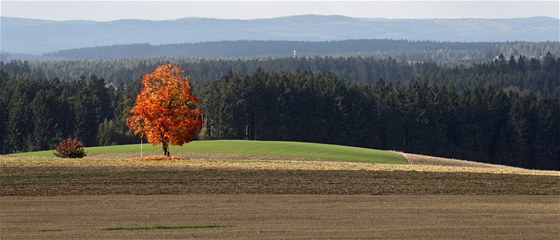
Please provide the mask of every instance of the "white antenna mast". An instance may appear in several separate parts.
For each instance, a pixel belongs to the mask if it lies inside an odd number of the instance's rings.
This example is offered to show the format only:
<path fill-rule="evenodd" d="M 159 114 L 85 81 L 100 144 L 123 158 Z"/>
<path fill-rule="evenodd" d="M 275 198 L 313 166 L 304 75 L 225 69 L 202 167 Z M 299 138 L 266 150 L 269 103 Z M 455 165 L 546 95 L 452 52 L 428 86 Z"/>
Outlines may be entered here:
<path fill-rule="evenodd" d="M 293 50 L 293 57 L 296 58 L 296 50 Z"/>

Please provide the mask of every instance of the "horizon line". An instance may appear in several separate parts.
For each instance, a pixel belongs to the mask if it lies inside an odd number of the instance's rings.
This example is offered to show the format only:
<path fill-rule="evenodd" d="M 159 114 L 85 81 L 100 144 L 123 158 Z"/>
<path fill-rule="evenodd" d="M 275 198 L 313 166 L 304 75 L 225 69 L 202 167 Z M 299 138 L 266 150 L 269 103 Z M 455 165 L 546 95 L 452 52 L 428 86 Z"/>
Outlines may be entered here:
<path fill-rule="evenodd" d="M 130 18 L 125 18 L 106 20 L 80 19 L 67 19 L 63 20 L 57 19 L 35 18 L 22 17 L 14 16 L 10 16 L 0 15 L 0 17 L 5 18 L 12 18 L 29 20 L 48 21 L 59 22 L 78 21 L 101 22 L 108 22 L 132 20 L 141 21 L 152 21 L 157 22 L 182 20 L 187 19 L 198 19 L 221 20 L 246 21 L 264 20 L 279 19 L 284 18 L 308 16 L 327 17 L 343 17 L 352 19 L 365 20 L 365 19 L 372 20 L 378 19 L 389 20 L 467 20 L 471 19 L 494 20 L 522 19 L 537 18 L 548 18 L 558 20 L 560 21 L 560 18 L 556 18 L 554 17 L 541 15 L 517 17 L 497 18 L 472 17 L 450 18 L 443 18 L 439 17 L 429 18 L 398 18 L 376 17 L 354 17 L 345 15 L 333 14 L 300 14 L 298 15 L 288 15 L 275 17 L 265 18 L 253 18 L 249 19 L 231 18 L 216 18 L 212 17 L 190 16 L 177 18 L 163 19 L 152 19 Z"/>

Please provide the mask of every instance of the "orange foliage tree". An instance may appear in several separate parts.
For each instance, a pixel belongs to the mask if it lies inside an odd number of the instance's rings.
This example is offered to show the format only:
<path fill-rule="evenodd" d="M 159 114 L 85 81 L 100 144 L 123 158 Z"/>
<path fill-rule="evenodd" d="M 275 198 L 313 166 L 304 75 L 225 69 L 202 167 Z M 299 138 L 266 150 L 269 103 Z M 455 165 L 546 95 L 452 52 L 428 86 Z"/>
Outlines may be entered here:
<path fill-rule="evenodd" d="M 138 95 L 134 106 L 131 110 L 132 115 L 127 119 L 128 125 L 134 132 L 135 135 L 141 134 L 142 137 L 146 137 L 147 141 L 155 145 L 162 143 L 163 152 L 165 156 L 170 156 L 169 148 L 169 144 L 177 145 L 181 146 L 186 143 L 191 142 L 196 130 L 201 127 L 201 110 L 196 107 L 198 100 L 191 92 L 189 81 L 189 77 L 182 77 L 184 73 L 176 66 L 169 64 L 164 64 L 156 68 L 154 72 L 143 75 L 142 80 L 143 88 Z"/>

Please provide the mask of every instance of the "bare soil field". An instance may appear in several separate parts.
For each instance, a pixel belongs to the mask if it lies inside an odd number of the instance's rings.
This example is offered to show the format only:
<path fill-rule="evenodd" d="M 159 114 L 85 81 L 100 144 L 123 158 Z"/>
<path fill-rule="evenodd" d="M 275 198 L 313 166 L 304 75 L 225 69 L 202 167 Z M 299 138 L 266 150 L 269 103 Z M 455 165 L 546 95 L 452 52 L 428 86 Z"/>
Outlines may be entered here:
<path fill-rule="evenodd" d="M 333 162 L 291 161 L 254 161 L 232 160 L 225 161 L 209 160 L 156 161 L 110 160 L 73 160 L 49 158 L 28 159 L 28 161 L 12 158 L 2 158 L 0 177 L 0 196 L 30 196 L 126 194 L 141 195 L 168 194 L 316 194 L 329 195 L 370 194 L 374 195 L 387 194 L 409 194 L 420 195 L 443 194 L 510 195 L 560 195 L 560 174 L 551 170 L 543 175 L 531 174 L 436 171 L 416 171 L 415 166 L 392 164 L 388 165 Z"/>
<path fill-rule="evenodd" d="M 401 195 L 381 196 L 355 195 L 291 195 L 231 194 L 223 195 L 190 194 L 186 195 L 157 195 L 147 196 L 125 195 L 33 197 L 0 197 L 0 218 L 2 239 L 556 239 L 560 234 L 559 220 L 560 216 L 558 196 L 422 196 Z M 119 227 L 172 226 L 197 226 L 211 224 L 221 227 L 206 229 L 142 230 L 107 231 L 102 229 Z"/>
<path fill-rule="evenodd" d="M 152 161 L 117 159 L 112 156 L 100 156 L 78 160 L 34 157 L 0 157 L 0 239 L 239 239 L 556 239 L 560 232 L 560 173 L 556 171 L 537 171 L 515 168 L 474 166 L 378 164 L 301 159 L 235 158 L 224 156 L 220 159 L 200 159 L 191 155 L 188 160 L 166 161 Z M 204 229 L 172 229 L 107 231 L 103 229 L 121 227 L 185 226 L 202 226 L 213 225 L 220 227 Z"/>

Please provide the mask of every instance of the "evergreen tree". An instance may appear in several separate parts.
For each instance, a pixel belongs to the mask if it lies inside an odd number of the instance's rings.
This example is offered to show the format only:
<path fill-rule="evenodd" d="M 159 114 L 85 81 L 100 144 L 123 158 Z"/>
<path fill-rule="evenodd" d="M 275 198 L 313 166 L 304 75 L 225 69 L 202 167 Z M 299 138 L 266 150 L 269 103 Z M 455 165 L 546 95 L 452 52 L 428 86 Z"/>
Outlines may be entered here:
<path fill-rule="evenodd" d="M 54 92 L 48 89 L 46 90 L 41 89 L 36 93 L 34 98 L 30 105 L 32 114 L 33 128 L 32 145 L 29 146 L 30 150 L 40 150 L 51 149 L 57 141 L 57 139 L 61 137 L 57 129 L 58 127 L 55 121 L 53 107 L 56 106 Z"/>

